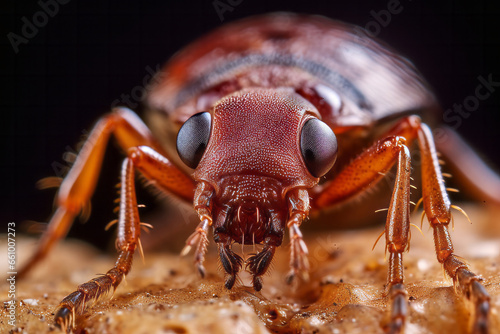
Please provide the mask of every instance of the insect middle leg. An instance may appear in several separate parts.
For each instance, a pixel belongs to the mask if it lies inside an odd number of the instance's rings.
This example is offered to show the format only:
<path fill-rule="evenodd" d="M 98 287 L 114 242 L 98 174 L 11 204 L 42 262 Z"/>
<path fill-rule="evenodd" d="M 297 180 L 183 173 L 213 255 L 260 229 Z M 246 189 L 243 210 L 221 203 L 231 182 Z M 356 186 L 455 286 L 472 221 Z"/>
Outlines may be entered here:
<path fill-rule="evenodd" d="M 120 146 L 125 152 L 130 148 L 142 145 L 148 146 L 163 154 L 162 150 L 146 126 L 137 115 L 127 108 L 118 108 L 98 121 L 90 133 L 67 176 L 63 180 L 56 198 L 56 210 L 49 222 L 48 226 L 39 243 L 35 253 L 28 262 L 18 272 L 18 278 L 22 277 L 46 255 L 57 241 L 66 235 L 74 219 L 89 201 L 94 191 L 100 171 L 105 151 L 111 134 L 113 134 Z M 183 199 L 192 200 L 194 185 L 193 181 L 169 161 L 167 174 L 170 179 L 167 189 Z"/>
<path fill-rule="evenodd" d="M 386 249 L 389 253 L 388 266 L 388 283 L 387 287 L 391 301 L 391 319 L 390 324 L 391 332 L 398 332 L 402 329 L 406 314 L 406 292 L 403 284 L 404 280 L 403 269 L 403 252 L 408 249 L 409 241 L 410 211 L 410 175 L 411 171 L 410 154 L 404 137 L 394 135 L 379 141 L 358 157 L 340 173 L 324 191 L 317 198 L 317 202 L 313 202 L 313 209 L 332 203 L 332 199 L 340 200 L 344 196 L 352 196 L 372 185 L 397 162 L 397 171 L 394 190 L 392 195 L 386 222 L 385 232 L 386 238 Z"/>

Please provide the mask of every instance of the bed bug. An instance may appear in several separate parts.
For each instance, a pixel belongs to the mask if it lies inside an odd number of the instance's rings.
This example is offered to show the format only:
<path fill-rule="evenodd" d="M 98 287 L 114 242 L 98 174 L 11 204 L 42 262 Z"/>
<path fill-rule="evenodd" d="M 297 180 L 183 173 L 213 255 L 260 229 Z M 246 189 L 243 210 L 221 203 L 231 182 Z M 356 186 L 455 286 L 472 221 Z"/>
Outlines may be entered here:
<path fill-rule="evenodd" d="M 224 284 L 228 290 L 232 288 L 240 271 L 246 269 L 252 276 L 253 288 L 258 291 L 275 253 L 288 229 L 291 250 L 288 283 L 298 276 L 307 277 L 308 251 L 299 228 L 311 213 L 341 204 L 373 187 L 395 165 L 397 170 L 386 220 L 385 236 L 388 265 L 387 291 L 391 302 L 389 332 L 399 332 L 404 328 L 407 300 L 403 276 L 403 254 L 409 247 L 410 186 L 411 160 L 409 146 L 417 141 L 421 158 L 422 190 L 424 212 L 433 230 L 437 259 L 452 279 L 457 290 L 474 305 L 473 332 L 487 332 L 490 297 L 481 283 L 481 277 L 470 271 L 466 263 L 453 253 L 453 245 L 448 231 L 452 207 L 444 183 L 433 134 L 421 118 L 440 113 L 440 108 L 428 85 L 409 61 L 353 26 L 319 17 L 288 14 L 273 14 L 229 24 L 196 41 L 175 55 L 160 72 L 145 102 L 149 127 L 131 110 L 119 107 L 99 120 L 92 130 L 58 192 L 56 209 L 33 257 L 20 272 L 20 277 L 43 258 L 57 240 L 65 236 L 72 222 L 92 196 L 100 170 L 105 148 L 112 134 L 126 154 L 122 167 L 117 243 L 119 255 L 114 267 L 105 274 L 83 284 L 61 301 L 55 315 L 56 325 L 65 328 L 71 327 L 76 314 L 82 314 L 91 303 L 118 286 L 131 267 L 135 249 L 142 250 L 139 237 L 141 226 L 135 193 L 135 171 L 139 172 L 160 190 L 192 204 L 200 222 L 195 231 L 188 239 L 182 254 L 194 250 L 196 267 L 202 277 L 206 274 L 203 264 L 211 228 L 225 275 Z M 459 167 L 465 159 L 477 159 L 473 154 L 453 156 L 457 140 L 450 131 L 442 152 Z M 231 249 L 234 243 L 262 246 L 259 252 L 245 259 Z M 496 194 L 482 182 L 484 193 Z"/>

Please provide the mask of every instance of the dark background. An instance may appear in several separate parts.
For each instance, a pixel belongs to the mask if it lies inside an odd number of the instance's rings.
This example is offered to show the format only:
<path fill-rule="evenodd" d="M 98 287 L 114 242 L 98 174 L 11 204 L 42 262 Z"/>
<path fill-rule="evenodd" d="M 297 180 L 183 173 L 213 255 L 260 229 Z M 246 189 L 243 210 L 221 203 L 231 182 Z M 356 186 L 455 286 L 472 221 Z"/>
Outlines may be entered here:
<path fill-rule="evenodd" d="M 217 3 L 231 4 L 232 11 L 224 11 L 222 23 L 212 1 L 138 1 L 72 0 L 60 6 L 57 12 L 27 44 L 21 44 L 16 55 L 6 36 L 10 31 L 20 35 L 24 16 L 32 23 L 34 14 L 42 9 L 37 1 L 2 1 L 0 9 L 1 31 L 0 73 L 1 77 L 0 102 L 2 113 L 0 152 L 0 221 L 20 223 L 28 219 L 45 221 L 51 213 L 54 190 L 35 190 L 35 181 L 55 174 L 52 163 L 64 164 L 62 157 L 68 146 L 75 147 L 85 130 L 89 129 L 99 116 L 108 111 L 112 101 L 140 86 L 148 73 L 146 67 L 156 68 L 187 43 L 220 25 L 250 15 L 275 11 L 287 11 L 319 14 L 363 26 L 374 19 L 369 12 L 387 9 L 388 1 L 291 1 L 221 0 Z M 382 28 L 378 36 L 413 61 L 432 85 L 445 110 L 473 95 L 480 75 L 486 78 L 492 72 L 494 81 L 500 81 L 500 44 L 499 11 L 492 1 L 482 0 L 471 2 L 401 0 L 402 12 L 392 16 L 389 24 Z M 98 190 L 92 201 L 93 214 L 87 225 L 75 224 L 69 235 L 86 238 L 99 245 L 111 237 L 103 231 L 103 226 L 116 217 L 112 212 L 115 191 L 112 186 L 117 182 L 121 155 L 111 148 Z M 499 169 L 500 161 L 497 148 L 500 141 L 499 120 L 500 86 L 457 130 Z"/>

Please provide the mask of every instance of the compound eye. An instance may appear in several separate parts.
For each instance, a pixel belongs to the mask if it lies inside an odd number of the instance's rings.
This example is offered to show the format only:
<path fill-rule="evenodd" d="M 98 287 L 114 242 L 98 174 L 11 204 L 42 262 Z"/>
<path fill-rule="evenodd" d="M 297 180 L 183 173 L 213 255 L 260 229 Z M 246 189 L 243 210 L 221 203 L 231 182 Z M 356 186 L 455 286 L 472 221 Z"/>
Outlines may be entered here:
<path fill-rule="evenodd" d="M 192 116 L 183 124 L 178 133 L 176 143 L 178 153 L 182 161 L 190 168 L 196 168 L 200 161 L 205 151 L 210 137 L 211 125 L 211 116 L 209 112 L 201 112 Z"/>
<path fill-rule="evenodd" d="M 312 118 L 303 125 L 300 138 L 300 145 L 301 153 L 308 171 L 315 177 L 320 177 L 324 175 L 329 171 L 336 161 L 338 148 L 336 136 L 332 130 L 328 125 L 316 118 Z"/>

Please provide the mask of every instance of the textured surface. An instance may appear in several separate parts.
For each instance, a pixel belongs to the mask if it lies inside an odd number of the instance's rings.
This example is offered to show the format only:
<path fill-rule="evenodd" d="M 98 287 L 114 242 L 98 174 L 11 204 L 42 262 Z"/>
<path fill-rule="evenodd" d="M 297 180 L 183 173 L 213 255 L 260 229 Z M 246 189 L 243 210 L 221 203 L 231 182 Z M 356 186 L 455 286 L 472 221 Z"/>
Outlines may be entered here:
<path fill-rule="evenodd" d="M 111 300 L 98 303 L 84 316 L 77 319 L 77 332 L 84 333 L 257 333 L 280 332 L 325 333 L 383 333 L 382 327 L 386 319 L 384 289 L 386 274 L 382 239 L 372 253 L 371 248 L 382 227 L 345 232 L 306 232 L 306 241 L 310 248 L 311 276 L 309 283 L 300 282 L 292 289 L 284 283 L 284 276 L 288 269 L 288 255 L 286 245 L 277 254 L 271 274 L 265 277 L 262 293 L 257 293 L 241 284 L 230 291 L 224 290 L 214 249 L 210 249 L 207 261 L 208 279 L 199 279 L 189 257 L 181 258 L 175 254 L 146 252 L 145 265 L 137 255 L 132 271 Z M 113 256 L 99 254 L 88 246 L 79 242 L 65 241 L 52 252 L 47 260 L 27 280 L 17 283 L 17 295 L 20 302 L 17 315 L 18 332 L 31 333 L 53 333 L 52 313 L 60 300 L 75 289 L 77 285 L 110 268 L 114 260 Z M 467 333 L 468 305 L 456 297 L 450 281 L 446 280 L 433 252 L 432 235 L 424 225 L 424 237 L 413 227 L 410 253 L 405 255 L 407 289 L 411 300 L 407 333 Z M 492 333 L 500 333 L 500 225 L 495 223 L 499 212 L 476 207 L 465 207 L 474 224 L 470 225 L 460 214 L 455 214 L 455 230 L 452 234 L 457 254 L 466 258 L 474 271 L 484 275 L 486 288 L 492 296 Z M 18 239 L 18 251 L 22 261 L 28 255 L 33 241 Z M 5 321 L 6 310 L 2 308 L 0 333 L 8 333 L 12 328 Z M 1 290 L 0 300 L 6 301 L 5 284 Z M 242 275 L 243 284 L 250 285 L 247 275 Z M 253 250 L 249 247 L 244 249 L 247 255 Z M 414 222 L 419 223 L 418 215 L 414 215 Z"/>

